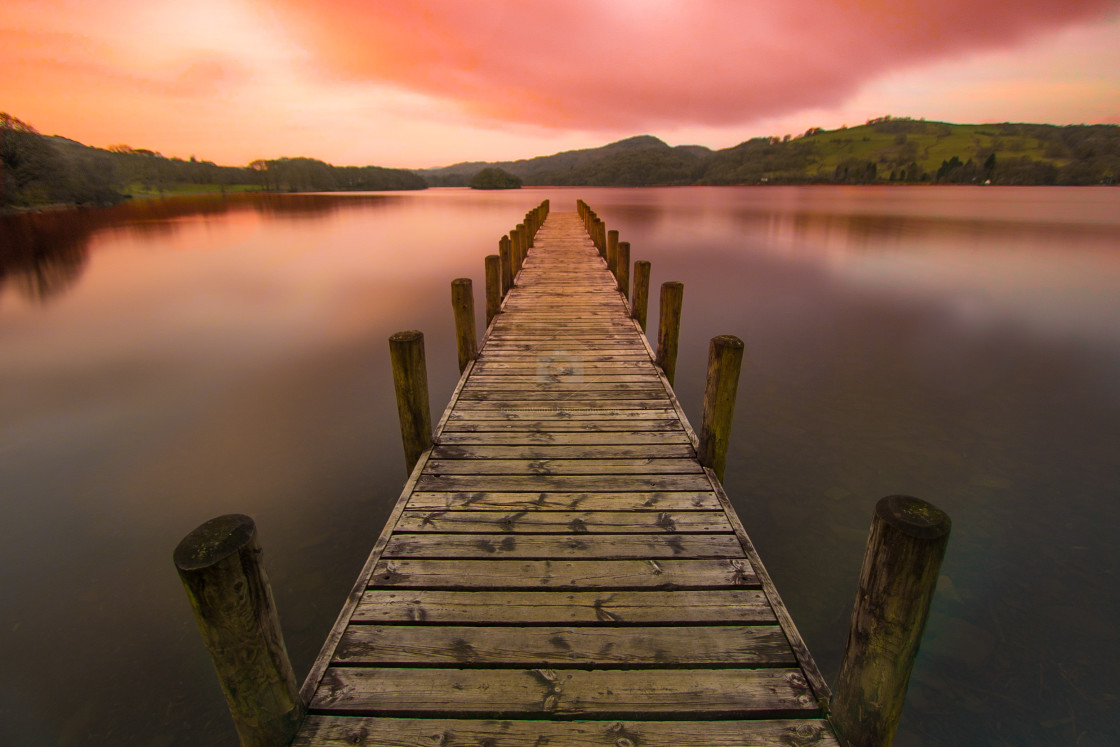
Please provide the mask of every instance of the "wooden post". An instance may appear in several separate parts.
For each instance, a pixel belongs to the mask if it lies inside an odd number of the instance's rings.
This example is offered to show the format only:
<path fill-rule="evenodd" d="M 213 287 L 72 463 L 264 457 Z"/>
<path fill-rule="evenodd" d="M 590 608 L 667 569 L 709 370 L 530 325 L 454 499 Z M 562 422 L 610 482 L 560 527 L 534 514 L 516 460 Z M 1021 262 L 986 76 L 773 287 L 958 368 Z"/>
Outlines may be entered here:
<path fill-rule="evenodd" d="M 523 265 L 524 261 L 527 256 L 529 246 L 531 246 L 528 237 L 528 231 L 524 223 L 517 224 L 518 233 L 521 244 L 520 243 L 521 253 L 521 264 Z"/>
<path fill-rule="evenodd" d="M 619 242 L 616 249 L 616 278 L 619 289 L 628 302 L 630 299 L 630 277 L 629 273 L 630 261 L 630 246 L 629 242 Z"/>
<path fill-rule="evenodd" d="M 698 459 L 703 466 L 710 467 L 722 483 L 724 477 L 726 458 L 733 418 L 736 395 L 744 349 L 743 341 L 734 336 L 716 336 L 710 341 L 705 390 L 702 411 L 702 422 L 699 438 Z"/>
<path fill-rule="evenodd" d="M 517 274 L 520 272 L 523 259 L 521 248 L 521 241 L 518 229 L 514 228 L 509 234 L 511 247 L 512 269 L 513 282 L 515 283 Z"/>
<path fill-rule="evenodd" d="M 618 248 L 619 231 L 614 229 L 607 231 L 606 254 L 606 260 L 607 266 L 611 274 L 615 276 L 617 282 Z"/>
<path fill-rule="evenodd" d="M 197 623 L 216 670 L 242 746 L 246 747 L 280 747 L 290 743 L 306 712 L 283 639 L 253 520 L 246 515 L 232 514 L 211 519 L 187 535 L 174 550 L 174 562 L 187 593 Z"/>
<path fill-rule="evenodd" d="M 452 281 L 451 285 L 452 295 L 452 304 L 455 324 L 459 367 L 460 373 L 464 371 L 468 363 L 477 356 L 477 342 L 472 281 L 470 278 L 459 278 Z"/>
<path fill-rule="evenodd" d="M 643 332 L 647 330 L 648 303 L 651 262 L 643 260 L 634 262 L 634 280 L 632 314 L 633 318 L 637 320 Z"/>
<path fill-rule="evenodd" d="M 876 506 L 865 553 L 845 651 L 830 720 L 853 747 L 890 746 L 902 712 L 906 691 L 929 611 L 951 528 L 950 516 L 928 502 L 908 496 L 893 495 L 881 499 Z"/>
<path fill-rule="evenodd" d="M 499 313 L 502 299 L 501 280 L 501 261 L 499 255 L 487 255 L 484 261 L 486 284 L 486 327 L 490 326 L 495 316 Z"/>
<path fill-rule="evenodd" d="M 526 237 L 526 248 L 529 249 L 533 248 L 533 238 L 536 230 L 532 215 L 531 213 L 527 213 L 525 219 L 524 225 L 526 229 L 525 233 Z"/>
<path fill-rule="evenodd" d="M 507 295 L 512 285 L 513 274 L 512 261 L 511 243 L 508 235 L 500 237 L 499 246 L 499 252 L 501 267 L 501 294 L 503 299 Z"/>
<path fill-rule="evenodd" d="M 411 473 L 420 457 L 432 444 L 431 424 L 423 334 L 415 329 L 396 333 L 389 338 L 391 360 L 407 471 Z"/>
<path fill-rule="evenodd" d="M 678 349 L 680 321 L 683 298 L 683 284 L 675 281 L 662 283 L 660 295 L 660 310 L 657 352 L 657 364 L 663 369 L 671 387 L 674 382 Z"/>

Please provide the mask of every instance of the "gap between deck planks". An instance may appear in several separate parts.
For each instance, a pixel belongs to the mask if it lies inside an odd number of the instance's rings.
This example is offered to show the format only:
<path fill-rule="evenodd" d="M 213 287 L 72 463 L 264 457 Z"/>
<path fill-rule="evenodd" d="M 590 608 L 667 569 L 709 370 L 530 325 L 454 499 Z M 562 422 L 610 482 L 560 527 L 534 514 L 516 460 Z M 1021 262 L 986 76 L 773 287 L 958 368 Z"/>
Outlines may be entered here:
<path fill-rule="evenodd" d="M 312 709 L 294 745 L 474 745 L 760 745 L 837 744 L 824 714 L 829 692 L 716 478 L 696 461 L 696 439 L 643 334 L 575 214 L 550 214 L 511 290 L 435 429 L 434 447 L 420 458 L 301 692 Z"/>

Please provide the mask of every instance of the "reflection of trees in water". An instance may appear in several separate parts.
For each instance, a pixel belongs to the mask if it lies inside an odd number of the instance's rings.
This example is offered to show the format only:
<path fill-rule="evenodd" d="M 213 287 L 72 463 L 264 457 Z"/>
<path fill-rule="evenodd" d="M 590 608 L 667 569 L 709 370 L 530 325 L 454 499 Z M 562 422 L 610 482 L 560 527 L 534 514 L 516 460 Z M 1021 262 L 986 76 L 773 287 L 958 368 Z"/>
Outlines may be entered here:
<path fill-rule="evenodd" d="M 15 287 L 21 295 L 39 302 L 49 302 L 78 283 L 87 263 L 91 238 L 99 231 L 110 230 L 150 238 L 170 235 L 181 229 L 179 222 L 184 218 L 217 217 L 234 212 L 253 211 L 269 217 L 293 220 L 322 219 L 344 209 L 382 207 L 402 198 L 391 195 L 276 194 L 243 194 L 239 195 L 210 195 L 134 200 L 109 208 L 30 212 L 0 217 L 0 294 L 7 287 Z"/>

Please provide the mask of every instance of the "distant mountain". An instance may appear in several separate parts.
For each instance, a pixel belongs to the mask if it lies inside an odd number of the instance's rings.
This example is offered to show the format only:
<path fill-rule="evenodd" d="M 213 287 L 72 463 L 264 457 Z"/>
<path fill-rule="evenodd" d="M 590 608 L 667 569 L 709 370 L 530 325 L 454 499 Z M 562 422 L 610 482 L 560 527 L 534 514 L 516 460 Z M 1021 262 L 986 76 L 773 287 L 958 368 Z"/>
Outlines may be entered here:
<path fill-rule="evenodd" d="M 1086 185 L 1120 183 L 1120 126 L 1019 124 L 962 125 L 886 116 L 856 127 L 828 131 L 816 127 L 799 136 L 756 138 L 719 151 L 693 145 L 671 147 L 656 137 L 641 135 L 596 148 L 570 151 L 525 160 L 490 163 L 474 162 L 417 171 L 432 186 L 463 186 L 481 169 L 495 166 L 518 176 L 528 186 L 616 186 L 843 183 L 982 183 L 1036 185 L 1055 184 Z"/>

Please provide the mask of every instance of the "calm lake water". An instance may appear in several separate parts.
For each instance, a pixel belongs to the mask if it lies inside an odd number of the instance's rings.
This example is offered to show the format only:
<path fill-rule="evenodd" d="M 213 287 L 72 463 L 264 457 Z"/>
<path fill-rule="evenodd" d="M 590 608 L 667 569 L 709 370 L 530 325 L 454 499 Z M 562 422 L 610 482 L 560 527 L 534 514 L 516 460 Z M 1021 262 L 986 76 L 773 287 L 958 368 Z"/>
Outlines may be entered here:
<path fill-rule="evenodd" d="M 218 513 L 243 512 L 256 517 L 290 653 L 300 679 L 309 668 L 405 480 L 387 351 L 388 335 L 411 327 L 425 331 L 433 411 L 442 411 L 457 378 L 448 282 L 472 276 L 481 315 L 484 254 L 541 199 L 567 212 L 581 196 L 632 245 L 632 258 L 653 261 L 653 285 L 680 279 L 686 286 L 677 391 L 692 421 L 698 423 L 708 338 L 736 333 L 747 345 L 725 485 L 827 679 L 836 679 L 873 503 L 892 492 L 921 496 L 949 512 L 955 525 L 896 745 L 1111 745 L 1119 743 L 1120 585 L 1120 190 L 1105 188 L 774 188 L 530 189 L 496 194 L 457 190 L 359 195 L 305 195 L 139 201 L 112 209 L 0 217 L 0 745 L 235 745 L 232 727 L 170 556 L 181 536 Z"/>

